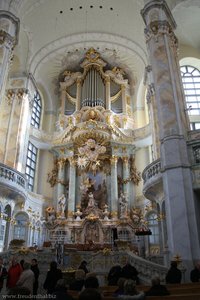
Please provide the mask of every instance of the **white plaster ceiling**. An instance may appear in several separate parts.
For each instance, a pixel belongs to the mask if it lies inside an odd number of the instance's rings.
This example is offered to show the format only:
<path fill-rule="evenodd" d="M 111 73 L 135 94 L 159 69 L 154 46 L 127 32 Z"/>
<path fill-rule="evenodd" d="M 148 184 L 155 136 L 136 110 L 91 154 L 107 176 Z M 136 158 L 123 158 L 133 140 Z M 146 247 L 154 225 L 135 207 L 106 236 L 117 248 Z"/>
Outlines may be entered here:
<path fill-rule="evenodd" d="M 19 42 L 15 50 L 15 58 L 12 70 L 13 74 L 27 73 L 31 72 L 41 87 L 45 90 L 49 104 L 48 109 L 54 109 L 57 101 L 58 81 L 59 74 L 65 69 L 77 69 L 77 61 L 82 59 L 87 49 L 93 47 L 99 51 L 104 59 L 109 62 L 111 66 L 117 65 L 126 71 L 132 87 L 138 86 L 142 79 L 144 74 L 144 68 L 148 64 L 147 53 L 144 35 L 144 23 L 139 11 L 145 6 L 143 5 L 148 1 L 138 0 L 27 0 L 0 0 L 5 2 L 5 9 L 10 1 L 9 7 L 20 19 L 20 31 Z M 166 0 L 169 6 L 177 24 L 176 34 L 180 44 L 191 46 L 200 49 L 200 0 Z"/>

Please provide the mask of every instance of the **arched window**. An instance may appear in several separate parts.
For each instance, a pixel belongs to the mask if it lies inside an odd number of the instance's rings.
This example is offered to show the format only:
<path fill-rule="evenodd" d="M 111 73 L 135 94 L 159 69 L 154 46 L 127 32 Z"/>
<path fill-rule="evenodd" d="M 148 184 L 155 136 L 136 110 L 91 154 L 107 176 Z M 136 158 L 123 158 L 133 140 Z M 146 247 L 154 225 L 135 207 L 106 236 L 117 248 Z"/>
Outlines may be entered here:
<path fill-rule="evenodd" d="M 159 230 L 158 225 L 157 214 L 153 212 L 149 214 L 147 218 L 148 222 L 148 226 L 152 233 L 153 234 L 149 236 L 149 241 L 150 245 L 155 245 L 159 244 Z"/>
<path fill-rule="evenodd" d="M 41 116 L 42 108 L 42 104 L 40 95 L 37 91 L 34 96 L 33 109 L 32 108 L 31 124 L 33 127 L 38 128 L 40 127 Z"/>
<path fill-rule="evenodd" d="M 199 116 L 200 114 L 200 71 L 196 68 L 192 66 L 186 65 L 180 68 L 182 79 L 184 90 L 186 101 L 186 105 L 189 116 Z M 189 120 L 191 121 L 191 130 L 200 129 L 200 121 Z"/>
<path fill-rule="evenodd" d="M 37 155 L 38 149 L 30 142 L 29 141 L 28 148 L 27 156 L 26 167 L 26 171 L 25 171 L 28 183 L 28 189 L 32 191 L 33 191 L 34 186 L 35 172 L 36 171 Z"/>
<path fill-rule="evenodd" d="M 16 215 L 15 218 L 16 223 L 14 227 L 14 232 L 13 239 L 21 239 L 26 241 L 27 237 L 27 232 L 28 228 L 27 225 L 28 221 L 28 217 L 27 215 L 23 213 L 20 213 Z"/>

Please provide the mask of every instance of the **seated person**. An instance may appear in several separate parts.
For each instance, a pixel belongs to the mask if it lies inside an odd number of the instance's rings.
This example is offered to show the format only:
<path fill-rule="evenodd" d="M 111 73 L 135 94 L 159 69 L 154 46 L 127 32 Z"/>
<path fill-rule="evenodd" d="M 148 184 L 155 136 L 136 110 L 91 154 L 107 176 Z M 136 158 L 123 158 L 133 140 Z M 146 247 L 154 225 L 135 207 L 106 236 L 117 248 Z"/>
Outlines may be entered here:
<path fill-rule="evenodd" d="M 72 290 L 81 291 L 84 285 L 85 281 L 85 274 L 84 270 L 80 269 L 79 269 L 77 270 L 76 270 L 75 274 L 75 278 L 70 285 L 70 289 Z"/>
<path fill-rule="evenodd" d="M 118 297 L 119 299 L 128 300 L 143 300 L 145 299 L 145 295 L 144 292 L 140 292 L 136 289 L 136 285 L 135 281 L 131 279 L 127 279 L 124 283 L 124 295 L 119 295 Z"/>
<path fill-rule="evenodd" d="M 161 285 L 160 283 L 160 279 L 157 275 L 156 277 L 152 278 L 152 285 L 150 289 L 145 292 L 145 295 L 148 296 L 161 296 L 168 295 L 170 294 L 165 285 Z"/>
<path fill-rule="evenodd" d="M 112 267 L 111 268 L 108 274 L 108 278 L 107 276 L 108 281 L 108 285 L 112 286 L 117 285 L 118 280 L 121 276 L 121 267 L 118 263 L 117 265 L 115 265 Z"/>
<path fill-rule="evenodd" d="M 197 262 L 195 265 L 194 269 L 190 272 L 190 278 L 191 282 L 199 282 L 200 280 L 200 262 Z"/>
<path fill-rule="evenodd" d="M 177 267 L 177 262 L 175 261 L 171 261 L 171 266 L 167 273 L 166 278 L 166 283 L 168 284 L 172 284 L 181 283 L 182 274 L 180 270 Z"/>

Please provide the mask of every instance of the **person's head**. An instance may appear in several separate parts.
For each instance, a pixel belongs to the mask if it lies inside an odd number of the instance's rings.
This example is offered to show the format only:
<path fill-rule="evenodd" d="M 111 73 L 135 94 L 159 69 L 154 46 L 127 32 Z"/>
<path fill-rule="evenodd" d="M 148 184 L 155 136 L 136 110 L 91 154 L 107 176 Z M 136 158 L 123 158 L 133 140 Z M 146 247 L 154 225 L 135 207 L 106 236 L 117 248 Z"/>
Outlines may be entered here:
<path fill-rule="evenodd" d="M 89 277 L 87 277 L 85 281 L 85 288 L 93 288 L 98 289 L 99 287 L 99 283 L 97 277 L 91 276 Z"/>
<path fill-rule="evenodd" d="M 75 273 L 75 279 L 77 280 L 81 280 L 85 279 L 85 271 L 81 269 L 77 269 Z"/>
<path fill-rule="evenodd" d="M 56 261 L 52 261 L 50 264 L 50 270 L 54 270 L 57 269 L 57 262 Z"/>
<path fill-rule="evenodd" d="M 12 257 L 11 261 L 11 265 L 14 266 L 18 263 L 18 261 L 16 257 Z"/>
<path fill-rule="evenodd" d="M 29 270 L 31 266 L 30 263 L 26 262 L 24 262 L 23 267 L 24 271 L 27 270 Z"/>
<path fill-rule="evenodd" d="M 31 265 L 34 266 L 38 264 L 37 259 L 35 259 L 35 258 L 31 260 Z"/>
<path fill-rule="evenodd" d="M 79 295 L 79 298 L 77 299 L 82 300 L 101 300 L 102 298 L 100 293 L 97 289 L 93 288 L 86 288 L 86 289 L 82 291 Z"/>
<path fill-rule="evenodd" d="M 199 261 L 195 263 L 195 268 L 200 271 L 200 261 Z"/>
<path fill-rule="evenodd" d="M 156 276 L 152 278 L 151 283 L 152 281 L 152 286 L 160 285 L 160 280 L 159 276 Z"/>
<path fill-rule="evenodd" d="M 83 260 L 80 265 L 82 266 L 86 266 L 87 264 L 88 263 L 84 260 Z"/>
<path fill-rule="evenodd" d="M 124 284 L 124 294 L 127 295 L 135 295 L 137 294 L 136 285 L 135 281 L 131 280 L 133 279 L 129 279 L 125 281 Z"/>
<path fill-rule="evenodd" d="M 64 290 L 63 289 L 67 290 L 67 283 L 65 279 L 59 279 L 56 284 L 56 288 L 55 286 L 56 290 L 62 290 L 60 289 Z"/>

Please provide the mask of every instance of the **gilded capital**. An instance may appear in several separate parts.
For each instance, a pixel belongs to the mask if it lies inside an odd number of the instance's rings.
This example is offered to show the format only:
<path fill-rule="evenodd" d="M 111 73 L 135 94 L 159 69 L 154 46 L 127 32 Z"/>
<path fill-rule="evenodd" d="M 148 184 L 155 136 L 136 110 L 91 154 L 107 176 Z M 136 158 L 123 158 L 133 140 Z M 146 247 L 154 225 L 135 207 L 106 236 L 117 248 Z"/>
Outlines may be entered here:
<path fill-rule="evenodd" d="M 117 163 L 118 159 L 118 157 L 114 155 L 110 158 L 111 164 L 111 165 L 115 165 Z"/>
<path fill-rule="evenodd" d="M 70 163 L 70 166 L 76 166 L 76 161 L 74 157 L 69 157 L 67 158 Z"/>
<path fill-rule="evenodd" d="M 128 164 L 129 160 L 130 159 L 126 156 L 127 157 L 122 157 L 122 159 L 123 163 Z"/>
<path fill-rule="evenodd" d="M 63 169 L 65 165 L 66 159 L 65 158 L 62 158 L 58 159 L 58 163 L 57 161 L 59 169 Z"/>

